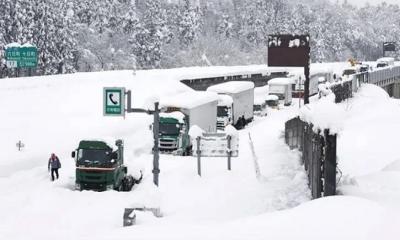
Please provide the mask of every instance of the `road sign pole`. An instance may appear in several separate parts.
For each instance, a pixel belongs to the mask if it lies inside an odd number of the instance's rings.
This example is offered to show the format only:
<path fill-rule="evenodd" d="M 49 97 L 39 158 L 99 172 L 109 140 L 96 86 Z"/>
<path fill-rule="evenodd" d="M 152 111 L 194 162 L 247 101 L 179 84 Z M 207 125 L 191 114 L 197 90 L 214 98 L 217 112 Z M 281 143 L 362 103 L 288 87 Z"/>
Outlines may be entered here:
<path fill-rule="evenodd" d="M 155 102 L 154 107 L 155 107 L 154 114 L 153 133 L 154 139 L 153 158 L 153 181 L 156 186 L 160 185 L 159 184 L 159 175 L 160 171 L 159 166 L 159 120 L 159 102 Z"/>
<path fill-rule="evenodd" d="M 310 75 L 310 67 L 308 63 L 304 68 L 305 81 L 304 86 L 304 104 L 308 104 L 309 102 L 309 91 Z"/>
<path fill-rule="evenodd" d="M 232 138 L 229 134 L 227 137 L 227 146 L 228 150 L 227 154 L 228 158 L 228 169 L 230 172 L 231 168 L 231 154 L 232 156 L 231 143 Z"/>
<path fill-rule="evenodd" d="M 197 152 L 196 150 L 197 158 L 197 162 L 198 174 L 201 178 L 201 155 L 200 144 L 201 138 L 199 135 L 196 139 L 197 147 Z"/>

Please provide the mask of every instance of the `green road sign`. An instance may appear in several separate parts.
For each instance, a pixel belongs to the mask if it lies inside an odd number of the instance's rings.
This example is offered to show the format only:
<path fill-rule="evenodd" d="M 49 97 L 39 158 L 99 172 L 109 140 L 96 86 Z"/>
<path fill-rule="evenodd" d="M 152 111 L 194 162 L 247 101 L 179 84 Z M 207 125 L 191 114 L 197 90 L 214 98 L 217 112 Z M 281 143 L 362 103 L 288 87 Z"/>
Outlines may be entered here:
<path fill-rule="evenodd" d="M 6 61 L 7 67 L 12 68 L 33 68 L 37 67 L 37 48 L 32 46 L 23 46 L 23 45 L 19 47 L 10 47 L 6 48 Z"/>
<path fill-rule="evenodd" d="M 104 87 L 103 90 L 103 112 L 104 116 L 124 116 L 125 114 L 125 88 L 111 87 Z"/>

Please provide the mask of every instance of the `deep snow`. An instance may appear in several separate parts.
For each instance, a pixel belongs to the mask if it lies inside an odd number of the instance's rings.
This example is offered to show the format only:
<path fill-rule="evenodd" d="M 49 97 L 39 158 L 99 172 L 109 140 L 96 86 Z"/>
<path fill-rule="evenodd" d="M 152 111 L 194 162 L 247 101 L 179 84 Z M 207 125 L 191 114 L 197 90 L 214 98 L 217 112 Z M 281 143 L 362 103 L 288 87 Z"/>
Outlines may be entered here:
<path fill-rule="evenodd" d="M 192 90 L 175 80 L 181 77 L 208 70 L 204 68 L 186 68 L 166 70 L 138 71 L 135 76 L 129 71 L 104 72 L 16 79 L 1 79 L 0 91 L 2 115 L 0 129 L 0 143 L 4 156 L 0 161 L 0 239 L 175 239 L 320 239 L 396 239 L 399 233 L 398 229 L 400 208 L 400 173 L 397 137 L 400 133 L 400 102 L 389 98 L 381 89 L 375 86 L 366 85 L 350 100 L 337 106 L 344 115 L 338 129 L 338 153 L 339 167 L 343 173 L 339 189 L 342 194 L 351 196 L 337 196 L 311 201 L 305 173 L 299 161 L 299 152 L 289 150 L 282 137 L 284 122 L 300 113 L 297 104 L 280 110 L 270 110 L 267 117 L 257 117 L 246 129 L 239 131 L 239 157 L 232 160 L 232 172 L 227 171 L 226 158 L 202 158 L 202 178 L 196 175 L 196 159 L 192 157 L 179 157 L 168 155 L 160 155 L 160 187 L 156 188 L 152 183 L 152 154 L 152 135 L 148 127 L 153 117 L 142 114 L 127 114 L 126 119 L 102 116 L 102 87 L 123 86 L 133 91 L 133 105 L 137 107 L 150 106 L 154 100 L 164 96 Z M 142 169 L 145 174 L 144 182 L 128 193 L 108 192 L 74 191 L 74 162 L 69 153 L 77 146 L 79 140 L 85 138 L 123 138 L 125 142 L 125 159 L 131 173 L 136 174 Z M 164 217 L 157 219 L 149 213 L 137 213 L 137 226 L 122 228 L 123 208 L 137 206 L 160 207 Z M 57 153 L 62 160 L 61 179 L 51 183 L 47 171 L 47 160 L 51 152 Z M 255 152 L 262 177 L 257 179 L 249 139 L 249 133 L 254 144 Z M 18 152 L 15 144 L 19 139 L 26 145 L 22 152 Z"/>

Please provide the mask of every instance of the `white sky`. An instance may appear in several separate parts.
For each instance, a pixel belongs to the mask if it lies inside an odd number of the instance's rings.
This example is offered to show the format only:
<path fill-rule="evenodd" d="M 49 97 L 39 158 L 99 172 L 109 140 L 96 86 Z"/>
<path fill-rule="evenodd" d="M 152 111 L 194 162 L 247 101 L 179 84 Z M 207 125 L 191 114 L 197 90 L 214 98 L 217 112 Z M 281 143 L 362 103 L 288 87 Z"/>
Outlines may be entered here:
<path fill-rule="evenodd" d="M 360 6 L 366 5 L 364 4 L 368 2 L 372 5 L 377 5 L 383 2 L 400 5 L 400 0 L 348 0 L 347 2 L 350 4 Z M 338 0 L 329 0 L 332 2 L 336 2 Z M 339 2 L 343 2 L 345 0 L 339 0 Z"/>

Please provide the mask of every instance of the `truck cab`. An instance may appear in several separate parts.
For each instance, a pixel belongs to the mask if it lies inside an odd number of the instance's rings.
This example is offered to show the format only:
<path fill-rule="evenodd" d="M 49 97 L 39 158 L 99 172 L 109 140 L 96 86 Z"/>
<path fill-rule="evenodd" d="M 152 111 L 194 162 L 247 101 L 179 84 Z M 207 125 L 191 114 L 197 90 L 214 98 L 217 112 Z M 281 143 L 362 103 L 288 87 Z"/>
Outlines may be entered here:
<path fill-rule="evenodd" d="M 232 124 L 233 124 L 232 112 L 233 106 L 233 100 L 231 96 L 225 95 L 218 95 L 217 117 L 217 129 L 222 130 L 224 130 L 225 126 Z"/>
<path fill-rule="evenodd" d="M 190 144 L 190 139 L 188 134 L 187 121 L 186 123 L 187 118 L 184 114 L 178 111 L 170 112 L 170 113 L 166 112 L 160 114 L 159 126 L 159 135 L 160 133 L 159 142 L 159 150 L 166 152 L 183 151 L 178 153 L 181 155 L 187 155 L 191 153 L 189 148 Z"/>
<path fill-rule="evenodd" d="M 123 140 L 117 140 L 115 144 L 118 147 L 116 151 L 113 151 L 112 147 L 104 141 L 98 140 L 82 140 L 76 150 L 71 153 L 71 157 L 75 159 L 76 171 L 75 190 L 86 190 L 103 191 L 108 190 L 129 191 L 132 187 L 134 183 L 133 177 L 127 175 L 127 168 L 123 163 Z"/>

